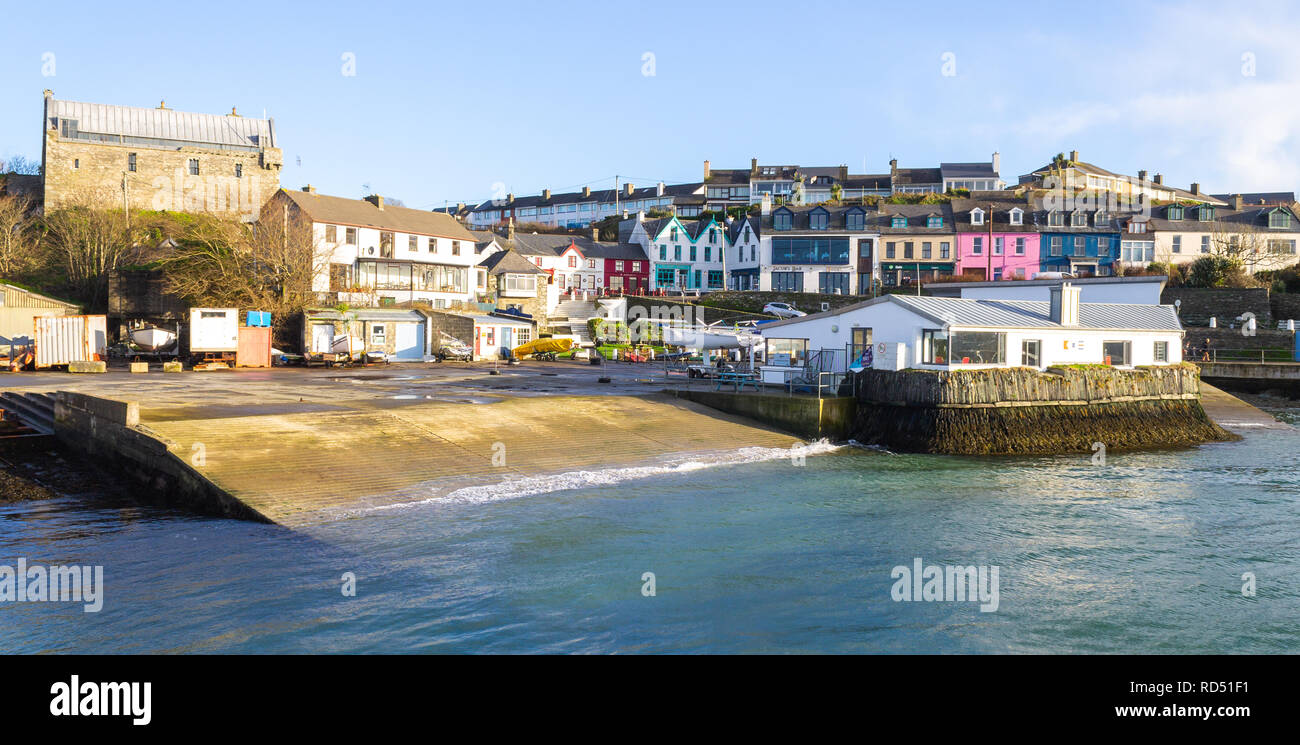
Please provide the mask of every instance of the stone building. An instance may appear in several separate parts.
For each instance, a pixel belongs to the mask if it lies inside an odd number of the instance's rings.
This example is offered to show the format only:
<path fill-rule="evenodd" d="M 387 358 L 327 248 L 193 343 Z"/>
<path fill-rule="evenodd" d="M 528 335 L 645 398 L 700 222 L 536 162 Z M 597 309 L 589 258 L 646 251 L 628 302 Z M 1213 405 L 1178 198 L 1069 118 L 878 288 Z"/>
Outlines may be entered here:
<path fill-rule="evenodd" d="M 478 264 L 487 271 L 487 298 L 501 308 L 513 305 L 532 317 L 540 327 L 546 327 L 548 319 L 548 288 L 549 274 L 514 250 L 504 250 L 491 253 Z"/>
<path fill-rule="evenodd" d="M 105 207 L 215 213 L 251 221 L 278 188 L 283 158 L 276 138 L 273 120 L 239 116 L 234 109 L 227 115 L 180 112 L 166 108 L 164 103 L 153 109 L 57 100 L 48 89 L 44 99 L 42 162 L 42 192 L 46 211 L 77 203 Z"/>

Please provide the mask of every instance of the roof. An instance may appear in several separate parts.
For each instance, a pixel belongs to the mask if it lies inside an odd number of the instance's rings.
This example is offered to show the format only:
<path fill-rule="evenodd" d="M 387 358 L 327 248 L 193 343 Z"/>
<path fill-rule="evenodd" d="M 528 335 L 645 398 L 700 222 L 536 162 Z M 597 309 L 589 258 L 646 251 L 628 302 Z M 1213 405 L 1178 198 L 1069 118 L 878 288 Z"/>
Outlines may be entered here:
<path fill-rule="evenodd" d="M 1000 179 L 1000 175 L 994 170 L 991 162 L 962 162 L 960 163 L 941 163 L 940 168 L 943 178 L 948 179 L 954 178 L 967 179 L 973 178 L 988 179 Z"/>
<path fill-rule="evenodd" d="M 944 327 L 1031 329 L 1077 328 L 1100 330 L 1162 331 L 1182 332 L 1175 308 L 1169 305 L 1102 303 L 1079 303 L 1079 324 L 1067 327 L 1050 320 L 1050 301 L 971 299 L 902 295 L 883 296 L 835 310 L 760 325 L 760 332 L 764 333 L 769 329 L 847 313 L 884 302 L 895 303 Z"/>
<path fill-rule="evenodd" d="M 453 316 L 471 319 L 477 324 L 490 325 L 509 325 L 533 327 L 534 321 L 528 319 L 514 318 L 503 315 L 493 315 L 480 313 L 460 312 L 448 310 L 434 310 L 429 313 Z"/>
<path fill-rule="evenodd" d="M 307 309 L 303 312 L 309 320 L 327 320 L 340 321 L 345 320 L 368 321 L 412 321 L 416 322 L 425 320 L 425 316 L 416 310 L 389 308 L 354 308 L 342 313 L 335 309 Z"/>
<path fill-rule="evenodd" d="M 228 114 L 224 115 L 187 112 L 158 108 L 147 108 L 57 100 L 50 98 L 48 102 L 47 127 L 56 127 L 55 119 L 76 120 L 78 132 L 132 137 L 186 141 L 211 145 L 255 148 L 276 147 L 273 120 Z"/>
<path fill-rule="evenodd" d="M 1149 229 L 1155 231 L 1186 232 L 1211 232 L 1239 227 L 1244 230 L 1257 229 L 1262 238 L 1271 232 L 1268 228 L 1268 216 L 1277 210 L 1290 215 L 1290 226 L 1275 232 L 1290 233 L 1300 232 L 1300 217 L 1290 206 L 1274 205 L 1247 206 L 1240 210 L 1211 205 L 1214 219 L 1201 221 L 1194 213 L 1201 205 L 1163 205 L 1152 209 L 1148 223 Z M 1183 218 L 1178 220 L 1168 218 L 1172 209 L 1183 208 Z"/>
<path fill-rule="evenodd" d="M 989 288 L 1049 286 L 1061 284 L 1062 279 L 1030 279 L 1028 280 L 997 280 L 993 281 L 926 283 L 924 289 L 942 296 L 951 291 L 959 292 L 966 288 Z M 1167 283 L 1167 277 L 1163 275 L 1151 275 L 1147 276 L 1122 276 L 1088 277 L 1069 279 L 1070 283 L 1074 285 L 1099 284 L 1097 285 L 1118 284 Z"/>
<path fill-rule="evenodd" d="M 994 232 L 1015 232 L 1036 233 L 1041 229 L 1035 223 L 1036 212 L 1025 200 L 1008 200 L 1003 194 L 1001 200 L 977 199 L 953 199 L 950 203 L 955 225 L 959 232 L 987 233 L 991 226 Z M 971 212 L 975 209 L 979 209 L 985 213 L 983 224 L 971 223 Z M 1018 209 L 1022 212 L 1020 224 L 1012 224 L 1010 220 L 1011 210 Z M 993 214 L 990 219 L 990 208 Z"/>
<path fill-rule="evenodd" d="M 940 184 L 942 180 L 941 170 L 937 168 L 898 168 L 894 180 L 895 185 L 906 186 Z"/>
<path fill-rule="evenodd" d="M 818 205 L 782 205 L 773 208 L 771 214 L 760 217 L 763 230 L 770 230 L 773 236 L 814 230 L 810 227 L 812 213 L 822 211 L 828 212 L 828 225 L 826 229 L 817 229 L 813 232 L 820 234 L 828 231 L 841 232 L 848 231 L 848 217 L 850 213 L 861 212 L 864 217 L 863 228 L 852 232 L 874 232 L 876 213 L 868 206 L 849 203 Z M 777 214 L 788 211 L 792 214 L 791 229 L 778 231 L 773 228 L 774 219 Z"/>
<path fill-rule="evenodd" d="M 1280 205 L 1289 205 L 1296 202 L 1294 192 L 1248 192 L 1233 194 L 1215 194 L 1211 196 L 1230 204 L 1235 197 L 1241 197 L 1243 201 L 1243 206 Z"/>
<path fill-rule="evenodd" d="M 493 275 L 499 275 L 504 273 L 527 274 L 546 274 L 543 270 L 514 250 L 495 251 L 479 262 L 478 266 L 486 268 Z"/>
<path fill-rule="evenodd" d="M 309 192 L 281 189 L 280 193 L 284 194 L 316 222 L 344 224 L 398 232 L 413 233 L 468 241 L 476 243 L 483 239 L 472 233 L 453 217 L 445 213 L 426 211 L 386 204 L 383 209 L 366 199 L 352 199 L 325 195 Z"/>
<path fill-rule="evenodd" d="M 1067 163 L 1067 168 L 1072 167 L 1086 174 L 1126 179 L 1137 185 L 1153 189 L 1163 189 L 1173 192 L 1177 198 L 1201 201 L 1212 203 L 1223 203 L 1218 197 L 1206 193 L 1194 194 L 1190 191 L 1178 188 L 1169 184 L 1148 179 L 1144 180 L 1139 178 L 1113 172 L 1090 163 L 1079 161 L 1072 161 Z M 1031 172 L 1030 176 L 1045 176 L 1054 174 L 1056 170 L 1054 164 L 1050 163 Z"/>

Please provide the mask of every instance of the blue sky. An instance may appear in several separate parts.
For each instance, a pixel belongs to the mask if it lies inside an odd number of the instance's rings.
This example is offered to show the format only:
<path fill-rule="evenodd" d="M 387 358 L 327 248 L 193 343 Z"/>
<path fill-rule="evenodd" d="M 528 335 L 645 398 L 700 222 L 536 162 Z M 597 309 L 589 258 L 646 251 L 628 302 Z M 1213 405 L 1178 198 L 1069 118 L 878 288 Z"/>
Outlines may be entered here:
<path fill-rule="evenodd" d="M 0 154 L 38 158 L 41 91 L 50 87 L 58 98 L 185 110 L 273 116 L 286 157 L 281 185 L 355 197 L 378 192 L 419 208 L 490 198 L 496 188 L 518 194 L 611 186 L 616 174 L 639 185 L 697 180 L 706 157 L 715 168 L 747 167 L 751 156 L 763 162 L 850 166 L 852 172 L 885 172 L 892 154 L 906 167 L 986 158 L 997 149 L 1006 181 L 1074 148 L 1088 161 L 1123 173 L 1160 172 L 1175 186 L 1197 181 L 1210 191 L 1297 190 L 1296 132 L 1300 132 L 1300 23 L 1284 4 L 1093 3 L 1067 8 L 1046 4 L 761 2 L 329 3 L 234 6 L 170 3 L 77 4 L 10 3 L 5 9 L 6 43 L 0 47 Z M 345 53 L 355 54 L 355 76 L 343 75 Z M 653 54 L 653 75 L 645 75 L 647 53 Z M 42 62 L 53 53 L 53 76 Z"/>

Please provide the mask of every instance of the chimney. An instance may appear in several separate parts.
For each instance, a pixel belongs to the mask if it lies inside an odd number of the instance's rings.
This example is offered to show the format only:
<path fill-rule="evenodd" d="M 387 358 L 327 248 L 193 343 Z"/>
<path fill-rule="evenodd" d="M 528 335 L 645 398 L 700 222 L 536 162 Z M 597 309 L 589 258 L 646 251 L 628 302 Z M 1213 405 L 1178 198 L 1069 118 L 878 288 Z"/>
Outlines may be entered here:
<path fill-rule="evenodd" d="M 1071 150 L 1069 159 L 1071 162 L 1078 163 L 1079 161 L 1079 151 L 1075 150 Z"/>
<path fill-rule="evenodd" d="M 638 223 L 645 222 L 646 214 L 644 210 L 639 210 L 636 214 L 636 220 Z M 626 219 L 627 214 L 625 210 L 624 215 Z"/>
<path fill-rule="evenodd" d="M 512 215 L 509 219 L 507 229 L 507 239 L 512 242 L 515 240 L 515 223 Z"/>
<path fill-rule="evenodd" d="M 514 199 L 513 193 L 508 193 L 506 196 L 506 202 L 509 203 L 513 203 Z"/>
<path fill-rule="evenodd" d="M 1080 288 L 1074 286 L 1068 282 L 1064 282 L 1060 285 L 1054 286 L 1050 289 L 1050 321 L 1063 326 L 1077 326 L 1079 322 L 1079 304 Z"/>
<path fill-rule="evenodd" d="M 897 159 L 892 157 L 889 162 L 890 166 L 891 179 L 896 176 L 897 170 Z"/>
<path fill-rule="evenodd" d="M 766 216 L 771 215 L 772 205 L 772 198 L 770 192 L 763 192 L 761 199 L 761 215 Z"/>
<path fill-rule="evenodd" d="M 165 100 L 161 100 L 159 105 L 157 108 L 161 110 L 165 110 L 166 108 L 165 104 Z"/>
<path fill-rule="evenodd" d="M 1147 175 L 1148 175 L 1146 170 L 1139 170 L 1138 174 L 1138 178 L 1139 182 L 1147 182 Z"/>
<path fill-rule="evenodd" d="M 847 165 L 841 164 L 839 167 L 839 180 L 842 184 L 848 180 L 848 170 Z"/>
<path fill-rule="evenodd" d="M 757 176 L 758 172 L 757 158 L 751 158 L 751 176 Z"/>
<path fill-rule="evenodd" d="M 365 198 L 365 200 L 373 204 L 380 210 L 384 210 L 384 197 L 377 195 L 370 195 Z"/>
<path fill-rule="evenodd" d="M 625 196 L 632 196 L 634 189 L 634 185 L 630 182 L 625 184 Z"/>
<path fill-rule="evenodd" d="M 582 194 L 584 198 L 590 197 L 591 193 L 590 186 L 584 186 L 582 190 Z"/>
<path fill-rule="evenodd" d="M 1242 195 L 1237 194 L 1232 197 L 1232 205 L 1234 210 L 1239 210 L 1243 209 L 1243 205 L 1244 201 Z"/>
<path fill-rule="evenodd" d="M 1194 195 L 1200 195 L 1200 187 L 1199 183 L 1192 183 L 1190 186 L 1190 192 Z"/>
<path fill-rule="evenodd" d="M 551 197 L 551 191 L 548 189 L 543 189 L 542 194 L 542 201 L 549 201 Z"/>
<path fill-rule="evenodd" d="M 1161 173 L 1156 173 L 1153 177 L 1153 182 L 1158 185 L 1163 185 L 1163 177 Z"/>
<path fill-rule="evenodd" d="M 590 227 L 591 237 L 592 242 L 597 242 L 600 240 L 599 233 L 600 232 L 599 227 L 594 225 Z"/>
<path fill-rule="evenodd" d="M 710 161 L 706 159 L 703 163 L 703 181 L 707 182 L 710 178 Z"/>
<path fill-rule="evenodd" d="M 661 181 L 657 184 L 656 191 L 656 196 L 663 197 L 666 187 L 665 183 Z"/>
<path fill-rule="evenodd" d="M 302 191 L 308 193 L 314 194 L 318 192 L 315 187 L 309 184 L 302 187 Z"/>
<path fill-rule="evenodd" d="M 238 117 L 237 111 L 235 106 L 232 106 L 231 114 L 230 115 L 234 117 Z"/>
<path fill-rule="evenodd" d="M 462 201 L 457 203 L 457 207 L 456 209 L 458 214 L 464 211 L 465 205 Z"/>
<path fill-rule="evenodd" d="M 994 173 L 1000 175 L 1000 153 L 996 151 L 991 155 L 991 168 Z"/>

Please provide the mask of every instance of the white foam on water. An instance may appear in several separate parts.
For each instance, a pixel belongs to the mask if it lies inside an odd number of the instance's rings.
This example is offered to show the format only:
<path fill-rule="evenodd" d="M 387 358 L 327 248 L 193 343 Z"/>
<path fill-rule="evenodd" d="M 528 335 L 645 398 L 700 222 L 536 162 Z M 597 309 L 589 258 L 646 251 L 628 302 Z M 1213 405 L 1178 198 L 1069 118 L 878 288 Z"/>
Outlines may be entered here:
<path fill-rule="evenodd" d="M 844 447 L 823 439 L 795 447 L 787 448 L 747 447 L 736 450 L 703 454 L 697 453 L 673 457 L 654 465 L 623 467 L 510 478 L 498 483 L 461 487 L 443 495 L 430 496 L 410 501 L 370 507 L 360 510 L 366 512 L 393 509 L 438 502 L 484 503 L 568 490 L 586 489 L 659 476 L 687 473 L 718 467 L 813 456 L 832 453 Z M 402 491 L 413 494 L 420 490 L 416 488 Z"/>

